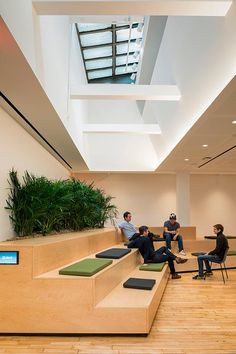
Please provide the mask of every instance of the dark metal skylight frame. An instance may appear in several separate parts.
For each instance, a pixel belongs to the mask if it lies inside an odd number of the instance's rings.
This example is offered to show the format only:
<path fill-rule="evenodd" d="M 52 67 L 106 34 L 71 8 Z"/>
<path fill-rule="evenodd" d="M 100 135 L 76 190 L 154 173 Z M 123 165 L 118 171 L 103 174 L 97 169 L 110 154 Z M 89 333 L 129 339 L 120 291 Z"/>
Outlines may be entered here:
<path fill-rule="evenodd" d="M 106 79 L 112 79 L 109 81 L 119 82 L 118 78 L 121 76 L 123 81 L 124 75 L 128 78 L 127 83 L 135 82 L 130 79 L 131 74 L 137 74 L 137 69 L 139 60 L 138 56 L 134 57 L 135 52 L 138 52 L 138 46 L 136 49 L 137 38 L 142 40 L 142 34 L 141 32 L 134 34 L 135 29 L 137 33 L 138 23 L 130 24 L 125 24 L 121 25 L 111 24 L 104 25 L 98 24 L 98 27 L 104 27 L 106 28 L 101 28 L 89 30 L 80 30 L 79 28 L 81 24 L 75 24 L 78 38 L 80 46 L 85 70 L 88 83 L 99 82 L 100 78 L 102 83 Z M 122 39 L 122 33 L 117 31 L 121 31 L 123 30 L 129 30 L 129 37 L 127 40 L 118 40 L 117 35 Z M 92 44 L 91 36 L 89 36 L 89 44 L 85 46 L 85 41 L 84 39 L 86 35 L 95 35 L 96 38 Z M 118 57 L 119 58 L 125 59 L 125 63 L 117 64 Z M 82 24 L 85 27 L 96 27 L 96 24 Z M 92 54 L 95 49 L 99 55 L 93 56 Z M 96 44 L 96 39 L 100 42 L 104 40 L 104 43 Z M 103 35 L 99 38 L 96 34 L 100 34 Z M 96 62 L 98 66 L 92 67 Z M 123 32 L 123 37 L 125 36 L 125 32 Z M 127 48 L 123 47 L 127 44 Z M 107 65 L 105 65 L 105 61 L 107 61 Z M 111 36 L 106 34 L 111 33 Z M 99 53 L 99 48 L 102 52 Z M 119 50 L 121 53 L 117 54 Z M 101 55 L 103 51 L 104 55 Z M 104 61 L 104 66 L 102 65 Z"/>

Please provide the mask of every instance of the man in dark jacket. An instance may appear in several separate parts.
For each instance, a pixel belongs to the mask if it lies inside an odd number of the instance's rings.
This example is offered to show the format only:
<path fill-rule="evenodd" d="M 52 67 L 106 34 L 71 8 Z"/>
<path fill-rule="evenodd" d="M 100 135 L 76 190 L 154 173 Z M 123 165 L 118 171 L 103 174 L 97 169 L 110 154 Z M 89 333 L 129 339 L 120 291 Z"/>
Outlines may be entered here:
<path fill-rule="evenodd" d="M 213 230 L 216 235 L 217 235 L 216 240 L 216 245 L 215 249 L 203 255 L 198 256 L 198 260 L 199 274 L 194 276 L 193 278 L 194 280 L 198 280 L 205 279 L 205 276 L 209 276 L 213 275 L 209 262 L 215 261 L 219 262 L 223 260 L 224 255 L 227 248 L 229 248 L 228 243 L 228 241 L 224 234 L 223 235 L 224 228 L 221 224 L 217 224 L 213 226 Z M 205 263 L 206 271 L 204 274 L 203 267 L 203 262 Z"/>
<path fill-rule="evenodd" d="M 167 261 L 169 266 L 172 277 L 172 279 L 178 279 L 182 277 L 180 275 L 176 273 L 174 265 L 174 260 L 178 263 L 183 263 L 187 262 L 187 259 L 184 259 L 176 256 L 172 253 L 165 247 L 161 247 L 161 248 L 155 251 L 153 248 L 152 243 L 149 237 L 148 238 L 149 232 L 148 227 L 146 226 L 141 226 L 139 229 L 139 236 L 137 237 L 133 240 L 128 243 L 128 248 L 138 248 L 141 254 L 144 259 L 144 264 L 151 263 L 160 263 L 165 262 Z"/>

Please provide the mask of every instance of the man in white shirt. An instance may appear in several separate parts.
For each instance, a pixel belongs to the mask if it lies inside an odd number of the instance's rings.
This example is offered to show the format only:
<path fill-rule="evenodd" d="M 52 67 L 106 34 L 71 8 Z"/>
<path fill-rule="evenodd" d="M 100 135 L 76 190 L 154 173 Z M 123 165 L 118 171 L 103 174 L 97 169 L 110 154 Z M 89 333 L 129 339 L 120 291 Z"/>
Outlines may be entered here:
<path fill-rule="evenodd" d="M 134 225 L 130 222 L 132 217 L 131 213 L 127 211 L 123 214 L 124 219 L 125 220 L 118 224 L 119 229 L 120 228 L 127 240 L 128 241 L 132 241 L 139 237 L 140 235 L 139 231 L 138 233 Z M 152 234 L 154 233 L 148 232 L 148 236 L 151 242 L 152 249 L 154 250 L 154 248 L 153 241 L 157 241 L 159 237 L 159 236 Z"/>
<path fill-rule="evenodd" d="M 127 211 L 123 214 L 124 219 L 125 220 L 118 224 L 118 226 L 122 231 L 124 235 L 129 242 L 133 236 L 133 240 L 134 239 L 139 236 L 139 234 L 136 229 L 134 225 L 130 222 L 132 217 L 131 213 Z"/>

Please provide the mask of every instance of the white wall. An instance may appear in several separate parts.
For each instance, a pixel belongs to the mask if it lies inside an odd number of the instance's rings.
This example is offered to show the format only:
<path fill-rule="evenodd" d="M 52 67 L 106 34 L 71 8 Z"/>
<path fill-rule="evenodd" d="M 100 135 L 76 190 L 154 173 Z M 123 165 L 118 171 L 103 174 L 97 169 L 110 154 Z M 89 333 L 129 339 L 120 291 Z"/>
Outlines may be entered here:
<path fill-rule="evenodd" d="M 88 133 L 86 136 L 86 150 L 88 153 L 88 159 L 86 162 L 91 171 L 154 171 L 156 159 L 156 154 L 148 136 L 140 134 L 112 133 L 107 134 L 105 133 Z"/>
<path fill-rule="evenodd" d="M 223 224 L 225 228 L 225 234 L 232 235 L 236 235 L 236 225 L 235 221 L 236 209 L 236 202 L 235 204 L 236 196 L 236 175 L 191 175 L 191 190 L 190 194 L 191 206 L 191 222 L 193 225 L 197 225 L 198 235 L 212 235 L 212 226 L 217 223 Z"/>
<path fill-rule="evenodd" d="M 119 174 L 90 174 L 78 175 L 81 180 L 90 182 L 95 181 L 96 186 L 103 189 L 108 194 L 114 197 L 113 202 L 118 208 L 119 212 L 119 219 L 122 220 L 124 211 L 130 211 L 133 216 L 133 220 L 134 224 L 139 226 L 142 224 L 151 226 L 156 226 L 163 225 L 163 222 L 168 218 L 170 213 L 176 211 L 176 196 L 175 175 L 140 174 L 128 174 L 121 173 Z"/>
<path fill-rule="evenodd" d="M 0 240 L 4 240 L 10 238 L 14 234 L 10 223 L 8 211 L 3 208 L 6 206 L 6 201 L 8 194 L 8 173 L 13 168 L 18 171 L 20 177 L 26 170 L 38 176 L 45 176 L 52 179 L 68 178 L 68 171 L 34 139 L 14 120 L 4 111 L 0 107 L 0 123 L 1 127 L 0 132 L 0 152 L 1 150 L 0 161 L 1 166 L 0 183 Z"/>
<path fill-rule="evenodd" d="M 46 93 L 53 105 L 65 126 L 67 125 L 68 113 L 69 78 L 69 63 L 70 41 L 70 31 L 69 16 L 40 16 L 39 20 L 40 22 L 41 48 L 42 52 L 43 68 L 44 79 L 43 86 Z"/>
<path fill-rule="evenodd" d="M 36 14 L 32 6 L 32 0 L 22 0 L 18 1 L 14 0 L 0 0 L 0 14 L 17 42 L 21 50 L 24 54 L 26 58 L 34 72 L 36 72 L 36 62 L 34 36 L 34 22 Z"/>
<path fill-rule="evenodd" d="M 172 174 L 107 174 L 90 174 L 78 175 L 81 180 L 90 182 L 94 181 L 96 186 L 103 188 L 105 192 L 116 198 L 112 202 L 118 207 L 119 213 L 119 218 L 122 219 L 123 212 L 127 210 L 133 214 L 133 222 L 137 225 L 146 224 L 150 226 L 161 226 L 168 217 L 171 212 L 177 212 L 176 208 L 181 201 L 177 200 L 177 186 L 176 175 Z M 235 220 L 236 208 L 235 204 L 236 196 L 236 175 L 190 175 L 190 202 L 189 207 L 190 221 L 188 226 L 196 226 L 197 230 L 197 237 L 201 237 L 212 234 L 212 226 L 217 223 L 222 223 L 225 227 L 225 233 L 231 235 L 236 235 L 236 227 Z M 177 214 L 178 217 L 182 216 Z"/>
<path fill-rule="evenodd" d="M 168 17 L 167 23 L 152 78 L 152 84 L 175 84 L 179 87 L 182 97 L 179 102 L 147 102 L 146 106 L 152 106 L 157 121 L 163 134 L 151 138 L 156 150 L 160 163 L 164 159 L 177 143 L 186 133 L 233 77 L 236 73 L 236 48 L 235 44 L 236 32 L 236 2 L 233 3 L 226 17 Z M 144 119 L 149 116 L 145 114 L 146 107 L 144 113 Z"/>
<path fill-rule="evenodd" d="M 85 146 L 88 158 L 86 162 L 87 162 L 90 170 L 95 171 L 125 171 L 153 171 L 156 165 L 156 153 L 148 135 L 136 134 L 114 133 L 100 133 L 98 134 L 94 133 L 84 134 L 85 138 Z M 116 100 L 93 100 L 89 104 L 87 123 L 92 124 L 122 124 L 143 123 L 143 121 L 135 101 Z"/>
<path fill-rule="evenodd" d="M 82 129 L 82 125 L 87 122 L 88 112 L 88 100 L 69 100 L 69 115 L 67 124 L 68 130 L 80 152 L 84 159 L 87 160 L 87 152 L 85 149 L 84 137 Z M 70 70 L 69 85 L 71 91 L 79 85 L 83 85 L 87 84 L 87 80 L 80 48 L 76 31 L 74 23 L 70 26 L 71 30 L 71 37 L 70 60 Z"/>
<path fill-rule="evenodd" d="M 94 124 L 100 123 L 103 124 L 120 124 L 143 123 L 142 118 L 136 104 L 136 101 L 122 100 L 91 100 L 89 103 L 89 109 L 88 114 L 89 112 L 87 123 Z"/>

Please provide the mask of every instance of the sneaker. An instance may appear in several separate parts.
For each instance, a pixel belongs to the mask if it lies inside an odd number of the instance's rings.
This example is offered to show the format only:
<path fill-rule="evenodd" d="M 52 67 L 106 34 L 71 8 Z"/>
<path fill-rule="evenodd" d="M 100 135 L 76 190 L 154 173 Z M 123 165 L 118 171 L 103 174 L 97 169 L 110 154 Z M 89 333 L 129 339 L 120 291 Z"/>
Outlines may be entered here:
<path fill-rule="evenodd" d="M 179 253 L 179 255 L 184 256 L 186 256 L 186 254 L 184 250 L 181 250 Z"/>
<path fill-rule="evenodd" d="M 182 276 L 177 273 L 173 273 L 175 274 L 172 274 L 172 279 L 180 279 L 181 277 Z"/>
<path fill-rule="evenodd" d="M 191 278 L 194 280 L 205 280 L 205 276 L 203 274 L 202 276 L 197 274 L 198 275 L 196 275 L 193 277 Z"/>
<path fill-rule="evenodd" d="M 177 264 L 184 263 L 188 261 L 188 259 L 185 259 L 180 257 L 176 257 L 175 259 Z"/>
<path fill-rule="evenodd" d="M 211 271 L 207 271 L 203 274 L 208 277 L 210 276 L 213 276 L 213 272 Z"/>

